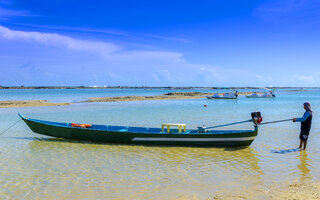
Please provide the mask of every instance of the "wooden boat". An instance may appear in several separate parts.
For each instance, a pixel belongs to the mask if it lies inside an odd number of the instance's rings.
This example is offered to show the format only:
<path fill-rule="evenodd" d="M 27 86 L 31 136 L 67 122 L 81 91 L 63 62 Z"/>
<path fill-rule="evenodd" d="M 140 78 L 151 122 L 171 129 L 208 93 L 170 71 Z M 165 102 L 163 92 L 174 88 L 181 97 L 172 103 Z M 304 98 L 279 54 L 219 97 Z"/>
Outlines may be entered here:
<path fill-rule="evenodd" d="M 19 113 L 19 115 L 33 132 L 44 135 L 53 137 L 78 140 L 83 140 L 96 142 L 129 144 L 146 145 L 156 145 L 179 146 L 217 147 L 248 146 L 253 142 L 258 133 L 258 125 L 252 130 L 208 130 L 204 131 L 196 130 L 189 130 L 187 129 L 179 132 L 179 129 L 171 129 L 169 133 L 167 129 L 156 128 L 136 127 L 119 126 L 99 125 L 91 124 L 93 125 L 86 125 L 75 127 L 70 125 L 73 123 L 68 123 L 54 122 L 27 118 Z"/>

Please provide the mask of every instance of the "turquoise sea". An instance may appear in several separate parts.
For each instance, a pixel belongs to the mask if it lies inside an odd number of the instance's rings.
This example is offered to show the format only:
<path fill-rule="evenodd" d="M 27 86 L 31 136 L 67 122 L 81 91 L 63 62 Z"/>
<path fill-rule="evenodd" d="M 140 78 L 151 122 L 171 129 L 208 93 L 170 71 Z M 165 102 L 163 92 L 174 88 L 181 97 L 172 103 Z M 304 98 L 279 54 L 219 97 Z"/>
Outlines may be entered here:
<path fill-rule="evenodd" d="M 0 199 L 209 199 L 221 195 L 246 191 L 253 198 L 268 199 L 268 191 L 275 185 L 283 185 L 306 181 L 320 182 L 320 116 L 320 89 L 308 89 L 308 91 L 276 90 L 276 99 L 252 99 L 241 97 L 237 100 L 218 100 L 196 99 L 100 103 L 81 103 L 88 98 L 93 97 L 138 95 L 158 95 L 169 92 L 177 92 L 172 90 L 114 89 L 72 89 L 68 90 L 54 89 L 40 90 L 0 90 L 0 100 L 48 100 L 54 102 L 77 102 L 69 106 L 11 108 L 0 108 L 0 133 L 19 119 L 17 113 L 22 113 L 28 117 L 54 121 L 136 126 L 160 127 L 161 123 L 169 122 L 187 124 L 187 128 L 195 128 L 204 125 L 209 126 L 249 119 L 251 112 L 258 111 L 262 113 L 264 121 L 293 118 L 302 116 L 304 112 L 302 106 L 305 101 L 311 102 L 314 114 L 312 130 L 306 152 L 295 151 L 299 141 L 299 124 L 290 122 L 279 123 L 261 126 L 258 136 L 249 148 L 200 148 L 178 147 L 156 147 L 101 144 L 54 139 L 33 133 L 22 121 L 0 137 L 0 185 Z M 244 129 L 253 128 L 251 123 L 224 128 L 225 129 Z M 212 92 L 213 90 L 199 90 L 203 92 Z"/>

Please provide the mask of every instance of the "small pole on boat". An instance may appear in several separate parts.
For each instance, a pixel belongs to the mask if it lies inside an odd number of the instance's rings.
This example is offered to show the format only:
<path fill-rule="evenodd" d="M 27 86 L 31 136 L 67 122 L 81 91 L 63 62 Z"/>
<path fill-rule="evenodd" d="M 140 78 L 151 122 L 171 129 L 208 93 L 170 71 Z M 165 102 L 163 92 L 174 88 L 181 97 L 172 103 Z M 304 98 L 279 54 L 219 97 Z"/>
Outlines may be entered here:
<path fill-rule="evenodd" d="M 285 119 L 283 120 L 279 120 L 267 122 L 261 123 L 258 125 L 263 125 L 268 124 L 277 123 L 281 122 L 292 121 L 292 119 Z"/>
<path fill-rule="evenodd" d="M 252 122 L 252 119 L 251 119 L 249 120 L 248 120 L 237 122 L 225 124 L 214 126 L 203 128 L 204 129 L 209 129 L 221 127 L 234 125 L 243 123 Z"/>
<path fill-rule="evenodd" d="M 234 125 L 243 123 L 252 122 L 256 125 L 254 126 L 256 126 L 261 123 L 262 119 L 261 114 L 260 112 L 252 112 L 251 115 L 251 119 L 243 121 L 242 121 L 231 123 L 219 125 L 208 127 L 198 127 L 198 131 L 201 132 L 205 132 L 205 130 L 221 127 Z"/>
<path fill-rule="evenodd" d="M 252 112 L 251 115 L 252 119 L 231 123 L 219 125 L 208 127 L 198 127 L 198 131 L 201 132 L 205 132 L 205 130 L 216 128 L 227 126 L 229 126 L 243 123 L 252 122 L 254 123 L 255 127 L 259 125 L 262 125 L 276 123 L 288 121 L 290 121 L 293 119 L 288 119 L 272 121 L 261 123 L 262 121 L 261 113 L 259 112 Z"/>

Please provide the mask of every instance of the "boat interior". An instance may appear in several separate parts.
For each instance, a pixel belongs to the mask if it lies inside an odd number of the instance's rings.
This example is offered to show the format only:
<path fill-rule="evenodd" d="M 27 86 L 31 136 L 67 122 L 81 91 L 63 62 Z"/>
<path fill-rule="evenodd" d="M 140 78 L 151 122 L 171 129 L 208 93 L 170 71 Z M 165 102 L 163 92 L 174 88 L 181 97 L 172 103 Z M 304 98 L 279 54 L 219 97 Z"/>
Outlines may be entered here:
<path fill-rule="evenodd" d="M 167 133 L 167 129 L 165 127 L 164 132 L 162 132 L 162 128 L 158 128 L 138 127 L 122 126 L 102 125 L 98 125 L 92 124 L 91 127 L 85 128 L 88 129 L 106 131 L 122 132 L 139 133 L 157 133 L 157 134 L 161 133 Z M 71 125 L 72 123 L 53 122 L 35 119 L 27 119 L 31 121 L 32 121 L 49 125 L 67 127 L 84 129 L 80 127 L 72 127 Z M 204 133 L 201 134 L 226 134 L 237 133 L 255 131 L 253 130 L 209 130 Z M 178 129 L 171 128 L 170 130 L 170 134 L 176 133 L 183 134 L 189 134 L 196 133 L 200 134 L 198 130 L 186 130 L 185 132 L 179 133 Z"/>

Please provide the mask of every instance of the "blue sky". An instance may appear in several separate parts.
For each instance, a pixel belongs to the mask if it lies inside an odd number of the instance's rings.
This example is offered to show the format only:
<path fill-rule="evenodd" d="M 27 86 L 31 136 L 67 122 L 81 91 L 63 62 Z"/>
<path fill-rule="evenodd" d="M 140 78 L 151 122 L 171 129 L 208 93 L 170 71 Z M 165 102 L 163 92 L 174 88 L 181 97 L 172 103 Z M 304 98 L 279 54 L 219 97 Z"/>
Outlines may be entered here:
<path fill-rule="evenodd" d="M 174 0 L 168 1 L 130 0 L 87 1 L 77 0 L 0 0 L 0 85 L 79 85 L 180 86 L 320 86 L 320 2 L 316 0 L 268 0 L 264 1 L 252 0 L 228 0 L 224 1 L 208 0 L 190 1 Z"/>

